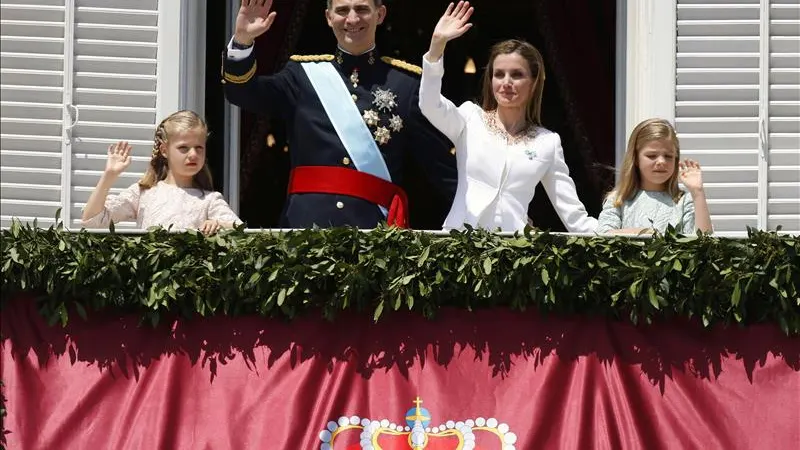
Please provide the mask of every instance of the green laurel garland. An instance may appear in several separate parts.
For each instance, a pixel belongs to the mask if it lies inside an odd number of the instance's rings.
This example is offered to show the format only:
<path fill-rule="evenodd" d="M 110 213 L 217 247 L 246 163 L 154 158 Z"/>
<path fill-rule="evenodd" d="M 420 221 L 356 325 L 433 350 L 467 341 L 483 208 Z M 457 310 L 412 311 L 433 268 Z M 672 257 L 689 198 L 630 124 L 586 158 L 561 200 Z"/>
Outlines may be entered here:
<path fill-rule="evenodd" d="M 382 319 L 393 310 L 408 309 L 432 318 L 441 307 L 536 309 L 544 313 L 598 315 L 640 323 L 671 317 L 698 318 L 704 325 L 773 322 L 789 335 L 800 332 L 800 237 L 750 230 L 747 239 L 729 239 L 706 236 L 681 236 L 671 229 L 650 239 L 580 237 L 528 232 L 510 238 L 474 229 L 444 236 L 391 228 L 363 232 L 353 229 L 313 229 L 281 233 L 249 233 L 237 228 L 208 238 L 196 232 L 174 233 L 159 229 L 138 235 L 67 232 L 61 225 L 47 229 L 17 223 L 1 233 L 2 302 L 20 292 L 36 293 L 39 310 L 52 323 L 66 324 L 71 310 L 84 317 L 96 311 L 112 308 L 139 313 L 144 320 L 155 325 L 164 314 L 190 316 L 257 314 L 290 318 L 311 309 L 332 320 L 340 310 L 354 309 Z"/>

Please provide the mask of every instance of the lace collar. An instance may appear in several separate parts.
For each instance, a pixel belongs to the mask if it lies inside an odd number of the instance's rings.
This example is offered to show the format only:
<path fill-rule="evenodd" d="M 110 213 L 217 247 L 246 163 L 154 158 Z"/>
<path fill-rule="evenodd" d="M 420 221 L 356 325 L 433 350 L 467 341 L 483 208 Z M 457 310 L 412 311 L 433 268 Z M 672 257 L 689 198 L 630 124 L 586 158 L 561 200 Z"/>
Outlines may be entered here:
<path fill-rule="evenodd" d="M 529 124 L 527 128 L 513 135 L 509 134 L 500 123 L 496 110 L 491 111 L 482 111 L 483 119 L 487 127 L 490 132 L 505 140 L 508 145 L 515 145 L 524 142 L 530 141 L 534 139 L 538 133 L 538 127 L 534 124 Z"/>

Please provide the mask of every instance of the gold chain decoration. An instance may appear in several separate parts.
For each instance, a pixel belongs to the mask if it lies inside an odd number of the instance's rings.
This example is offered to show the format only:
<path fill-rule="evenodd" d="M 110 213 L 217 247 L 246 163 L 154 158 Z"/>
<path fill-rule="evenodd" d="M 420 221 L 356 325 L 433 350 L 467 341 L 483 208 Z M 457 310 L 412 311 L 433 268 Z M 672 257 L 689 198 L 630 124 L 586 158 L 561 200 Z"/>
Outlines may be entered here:
<path fill-rule="evenodd" d="M 418 75 L 422 75 L 422 68 L 404 61 L 386 56 L 382 56 L 381 60 L 388 64 Z"/>
<path fill-rule="evenodd" d="M 298 62 L 310 62 L 331 61 L 334 59 L 334 55 L 328 54 L 322 54 L 318 55 L 292 55 L 290 58 L 291 61 Z"/>

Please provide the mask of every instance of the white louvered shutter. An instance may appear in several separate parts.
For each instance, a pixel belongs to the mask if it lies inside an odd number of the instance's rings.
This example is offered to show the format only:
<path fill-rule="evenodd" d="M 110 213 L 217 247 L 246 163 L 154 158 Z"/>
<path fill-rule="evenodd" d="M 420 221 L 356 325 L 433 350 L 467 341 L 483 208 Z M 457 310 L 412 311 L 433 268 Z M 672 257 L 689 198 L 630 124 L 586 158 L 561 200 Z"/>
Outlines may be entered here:
<path fill-rule="evenodd" d="M 800 2 L 796 0 L 769 0 L 769 35 L 768 144 L 769 153 L 768 182 L 767 226 L 772 229 L 782 225 L 782 230 L 794 234 L 800 234 Z"/>
<path fill-rule="evenodd" d="M 12 216 L 28 222 L 36 218 L 41 225 L 53 224 L 57 209 L 62 205 L 62 164 L 64 145 L 62 138 L 65 52 L 65 0 L 0 0 L 0 215 L 0 226 L 10 226 Z"/>
<path fill-rule="evenodd" d="M 150 160 L 156 116 L 157 85 L 158 15 L 158 0 L 75 0 L 75 18 L 73 102 L 77 109 L 79 118 L 72 132 L 71 222 L 73 228 L 79 228 L 81 211 L 105 167 L 108 146 L 119 140 L 126 140 L 133 145 L 133 163 L 120 177 L 111 193 L 116 193 L 137 181 L 145 171 Z"/>
<path fill-rule="evenodd" d="M 744 233 L 746 226 L 758 227 L 759 137 L 760 0 L 678 0 L 677 9 L 676 97 L 675 122 L 681 144 L 682 157 L 699 160 L 703 168 L 704 184 L 714 227 L 719 234 Z"/>

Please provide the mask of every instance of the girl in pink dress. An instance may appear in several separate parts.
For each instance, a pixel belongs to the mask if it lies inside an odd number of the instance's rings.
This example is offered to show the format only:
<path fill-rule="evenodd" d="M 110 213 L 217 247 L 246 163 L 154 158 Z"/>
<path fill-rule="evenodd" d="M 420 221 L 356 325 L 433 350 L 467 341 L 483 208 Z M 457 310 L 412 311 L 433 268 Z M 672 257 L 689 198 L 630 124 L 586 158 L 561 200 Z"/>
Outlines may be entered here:
<path fill-rule="evenodd" d="M 116 195 L 108 196 L 108 192 L 118 177 L 131 163 L 131 146 L 126 142 L 119 142 L 109 147 L 106 167 L 96 187 L 83 210 L 82 225 L 88 228 L 108 227 L 111 222 L 135 221 L 138 228 L 148 228 L 154 226 L 170 227 L 177 230 L 197 229 L 207 235 L 215 233 L 222 228 L 231 228 L 240 221 L 220 193 L 213 190 L 211 175 L 206 163 L 206 142 L 208 131 L 205 121 L 192 111 L 179 111 L 169 116 L 160 123 L 156 129 L 150 165 L 141 180 Z"/>

